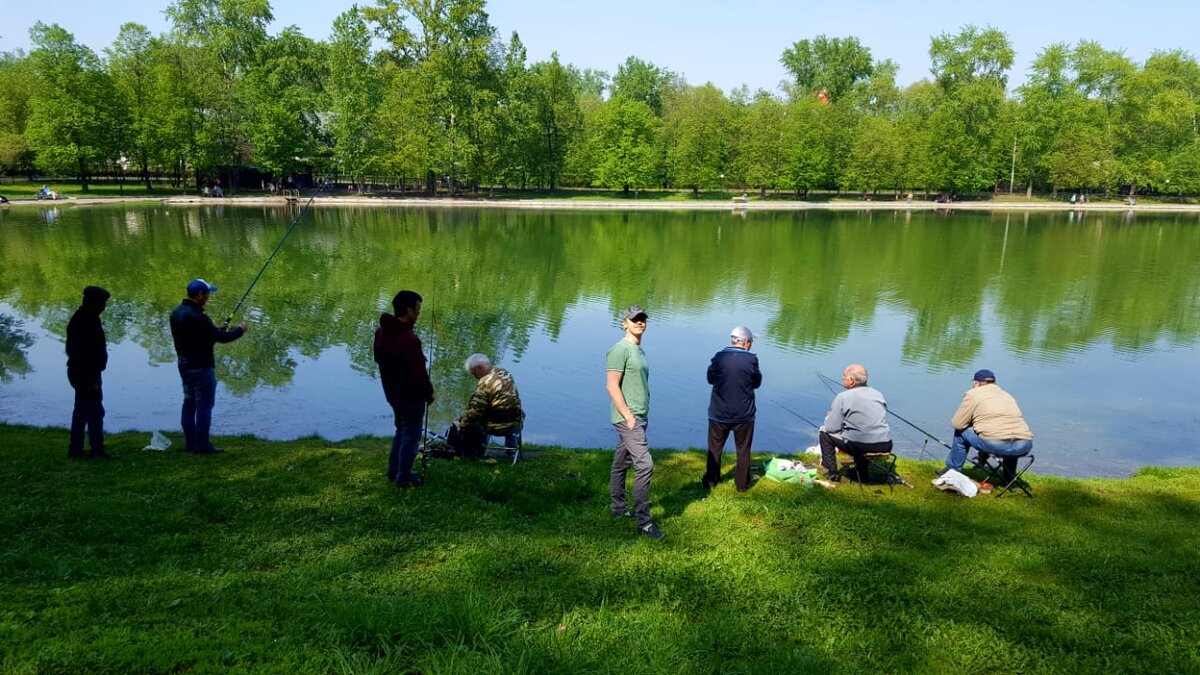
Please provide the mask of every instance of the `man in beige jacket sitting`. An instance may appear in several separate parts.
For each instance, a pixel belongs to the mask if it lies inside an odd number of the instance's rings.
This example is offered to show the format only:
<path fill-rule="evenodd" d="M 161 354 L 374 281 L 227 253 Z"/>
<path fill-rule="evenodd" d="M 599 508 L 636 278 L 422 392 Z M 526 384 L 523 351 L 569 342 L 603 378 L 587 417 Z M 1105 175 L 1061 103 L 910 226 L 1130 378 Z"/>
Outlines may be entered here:
<path fill-rule="evenodd" d="M 961 404 L 952 419 L 954 437 L 944 470 L 937 471 L 939 475 L 951 469 L 961 472 L 970 448 L 975 448 L 984 459 L 989 454 L 1001 457 L 1007 477 L 1015 476 L 1017 459 L 1031 453 L 1033 436 L 1014 398 L 997 385 L 995 375 L 991 370 L 984 369 L 976 372 L 973 378 L 972 388 L 965 393 Z"/>

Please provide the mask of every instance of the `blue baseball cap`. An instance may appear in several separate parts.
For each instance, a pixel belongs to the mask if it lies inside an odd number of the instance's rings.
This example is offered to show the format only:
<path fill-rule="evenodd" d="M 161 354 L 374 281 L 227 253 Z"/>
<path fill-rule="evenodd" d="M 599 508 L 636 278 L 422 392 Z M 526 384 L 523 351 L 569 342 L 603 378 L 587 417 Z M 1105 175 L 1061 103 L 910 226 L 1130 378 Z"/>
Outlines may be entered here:
<path fill-rule="evenodd" d="M 995 374 L 990 369 L 981 369 L 976 372 L 973 377 L 974 381 L 982 382 L 989 381 L 995 381 Z"/>
<path fill-rule="evenodd" d="M 218 290 L 217 286 L 209 284 L 206 280 L 198 278 L 189 282 L 187 286 L 187 295 L 190 297 L 197 295 L 204 292 L 214 293 Z"/>

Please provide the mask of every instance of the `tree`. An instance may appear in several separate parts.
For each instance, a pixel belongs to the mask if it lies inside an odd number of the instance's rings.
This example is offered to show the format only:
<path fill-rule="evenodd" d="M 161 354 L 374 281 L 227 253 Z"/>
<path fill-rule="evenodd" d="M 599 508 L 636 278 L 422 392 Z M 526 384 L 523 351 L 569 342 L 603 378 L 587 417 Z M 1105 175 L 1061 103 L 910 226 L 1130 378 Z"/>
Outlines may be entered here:
<path fill-rule="evenodd" d="M 663 126 L 668 148 L 668 175 L 672 184 L 690 187 L 696 197 L 700 188 L 711 189 L 722 187 L 722 177 L 727 167 L 733 130 L 731 105 L 720 90 L 710 83 L 700 87 L 688 87 L 669 96 L 664 104 Z"/>
<path fill-rule="evenodd" d="M 377 122 L 384 89 L 377 69 L 371 64 L 371 38 L 369 29 L 359 9 L 355 5 L 334 20 L 328 51 L 328 68 L 325 72 L 325 89 L 330 107 L 329 131 L 333 145 L 334 157 L 343 169 L 356 178 L 361 190 L 364 186 L 364 175 L 378 168 L 380 162 L 379 151 L 382 140 L 379 136 Z"/>
<path fill-rule="evenodd" d="M 135 23 L 125 23 L 113 45 L 107 50 L 109 73 L 125 114 L 125 123 L 119 135 L 121 142 L 120 150 L 138 167 L 147 191 L 151 190 L 150 165 L 161 154 L 164 141 L 162 112 L 156 99 L 154 75 L 155 41 L 145 27 Z"/>
<path fill-rule="evenodd" d="M 316 43 L 304 36 L 294 27 L 288 27 L 277 36 L 262 42 L 254 61 L 258 64 L 247 73 L 242 88 L 242 100 L 247 103 L 246 134 L 251 144 L 253 162 L 275 175 L 290 175 L 311 164 L 320 142 L 320 121 L 317 114 L 326 106 L 322 84 L 327 78 L 327 45 Z"/>
<path fill-rule="evenodd" d="M 571 74 L 559 61 L 556 51 L 550 61 L 534 64 L 530 71 L 530 88 L 538 137 L 537 149 L 534 154 L 534 166 L 551 190 L 555 189 L 556 182 L 564 167 L 568 147 L 577 135 L 581 126 L 581 115 Z"/>
<path fill-rule="evenodd" d="M 784 155 L 782 130 L 785 117 L 785 109 L 782 103 L 767 92 L 759 90 L 741 116 L 734 143 L 735 155 L 735 171 L 748 185 L 758 187 L 764 196 L 768 187 L 778 186 L 783 180 Z"/>
<path fill-rule="evenodd" d="M 36 79 L 30 59 L 21 51 L 9 52 L 0 52 L 0 171 L 20 171 L 31 172 L 35 155 L 23 135 L 26 127 Z"/>
<path fill-rule="evenodd" d="M 631 188 L 636 189 L 647 187 L 653 183 L 658 169 L 656 148 L 658 141 L 658 121 L 649 105 L 641 101 L 615 96 L 599 108 L 594 118 L 590 136 L 595 162 L 595 184 L 609 188 L 622 188 L 627 195 Z"/>
<path fill-rule="evenodd" d="M 498 117 L 495 109 L 501 97 L 494 29 L 490 24 L 482 0 L 446 0 L 432 3 L 424 0 L 379 0 L 378 7 L 362 9 L 366 18 L 376 25 L 376 32 L 387 40 L 391 48 L 386 51 L 390 84 L 384 120 L 394 140 L 391 164 L 396 167 L 420 167 L 426 171 L 431 189 L 436 167 L 445 172 L 453 187 L 458 181 L 460 163 L 468 178 L 478 179 L 495 169 Z"/>
<path fill-rule="evenodd" d="M 663 97 L 675 75 L 671 71 L 660 68 L 631 55 L 618 68 L 616 74 L 612 79 L 612 96 L 644 102 L 656 116 L 661 117 L 663 110 Z"/>
<path fill-rule="evenodd" d="M 48 26 L 39 22 L 29 31 L 35 48 L 29 55 L 36 78 L 34 93 L 30 100 L 30 111 L 25 132 L 26 141 L 37 151 L 37 164 L 49 172 L 74 172 L 84 192 L 88 192 L 88 183 L 96 164 L 112 156 L 114 132 L 114 105 L 110 95 L 112 88 L 98 58 L 89 48 L 76 43 L 72 34 L 55 24 Z"/>
<path fill-rule="evenodd" d="M 853 37 L 839 38 L 828 38 L 824 34 L 810 40 L 804 39 L 795 43 L 783 53 L 779 61 L 792 76 L 796 96 L 806 96 L 822 91 L 826 92 L 829 100 L 838 101 L 857 83 L 870 77 L 875 70 L 870 50 Z"/>
<path fill-rule="evenodd" d="M 249 159 L 249 107 L 244 100 L 243 82 L 267 38 L 266 27 L 273 19 L 268 0 L 175 0 L 165 11 L 173 26 L 173 39 L 179 48 L 175 55 L 178 74 L 185 90 L 183 98 L 189 118 L 185 124 L 189 141 L 188 159 L 196 170 L 196 183 L 199 190 L 203 171 L 212 171 L 223 165 L 236 169 Z M 236 188 L 236 174 L 230 176 L 230 189 Z"/>
<path fill-rule="evenodd" d="M 1007 71 L 1011 68 L 1015 54 L 1006 34 L 995 28 L 980 29 L 973 25 L 967 24 L 955 35 L 944 33 L 932 39 L 929 52 L 932 63 L 931 72 L 946 91 L 951 92 L 960 86 L 984 80 L 998 85 L 1003 89 L 1007 81 Z"/>

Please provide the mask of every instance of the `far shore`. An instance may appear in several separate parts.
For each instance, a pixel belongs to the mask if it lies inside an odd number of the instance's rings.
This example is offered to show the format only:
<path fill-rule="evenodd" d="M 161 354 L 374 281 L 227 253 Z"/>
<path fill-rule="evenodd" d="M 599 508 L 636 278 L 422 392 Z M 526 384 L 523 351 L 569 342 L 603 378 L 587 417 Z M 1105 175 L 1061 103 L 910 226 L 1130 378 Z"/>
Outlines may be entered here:
<path fill-rule="evenodd" d="M 713 200 L 672 201 L 655 199 L 516 199 L 479 197 L 435 198 L 399 196 L 336 196 L 320 195 L 314 201 L 314 205 L 337 207 L 357 206 L 370 207 L 477 208 L 559 210 L 659 210 L 682 211 L 731 211 L 735 212 L 825 210 L 854 211 L 876 210 L 889 211 L 1038 211 L 1200 213 L 1200 203 L 1184 204 L 1140 203 L 1132 207 L 1119 202 L 1090 202 L 1082 205 L 1065 202 L 1037 201 L 966 201 L 947 203 L 894 200 L 865 201 L 849 200 L 827 201 L 804 201 L 756 200 L 752 197 L 749 202 Z M 14 199 L 5 206 L 20 207 L 90 206 L 120 203 L 159 203 L 165 205 L 211 205 L 282 206 L 292 203 L 305 203 L 308 198 L 251 195 L 218 198 L 183 196 L 166 197 L 156 196 L 73 197 L 59 200 Z"/>

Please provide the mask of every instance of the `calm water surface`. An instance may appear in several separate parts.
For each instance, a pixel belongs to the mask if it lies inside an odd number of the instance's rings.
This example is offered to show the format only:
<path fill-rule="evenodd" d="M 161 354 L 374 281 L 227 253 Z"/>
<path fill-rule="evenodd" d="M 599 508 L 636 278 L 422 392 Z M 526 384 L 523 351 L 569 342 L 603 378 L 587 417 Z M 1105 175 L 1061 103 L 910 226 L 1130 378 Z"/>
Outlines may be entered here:
<path fill-rule="evenodd" d="M 644 346 L 651 364 L 651 444 L 678 448 L 702 446 L 706 439 L 707 363 L 739 322 L 754 329 L 764 374 L 755 443 L 758 451 L 793 452 L 814 442 L 814 430 L 781 406 L 819 422 L 832 396 L 815 374 L 837 376 L 847 362 L 863 362 L 895 411 L 942 438 L 973 370 L 987 366 L 1019 401 L 1035 433 L 1036 470 L 1069 475 L 1122 475 L 1146 464 L 1197 465 L 1200 457 L 1200 216 L 1186 215 L 826 212 L 723 214 L 719 213 L 320 208 L 299 227 L 247 302 L 248 337 L 217 349 L 220 384 L 213 432 L 285 439 L 315 434 L 332 439 L 390 432 L 391 416 L 376 378 L 370 345 L 378 314 L 399 288 L 415 288 L 427 299 L 418 332 L 435 350 L 436 427 L 450 422 L 475 384 L 461 364 L 473 351 L 485 352 L 514 373 L 529 415 L 526 433 L 529 442 L 595 447 L 612 446 L 603 368 L 605 350 L 622 336 L 615 315 L 626 304 L 641 303 L 652 315 Z M 218 320 L 229 311 L 286 228 L 293 212 L 285 208 L 112 207 L 0 209 L 0 421 L 39 425 L 67 425 L 73 396 L 65 378 L 64 329 L 84 284 L 102 284 L 115 294 L 104 317 L 112 355 L 105 381 L 107 428 L 177 431 L 181 394 L 166 317 L 197 275 L 223 287 L 208 307 Z M 943 455 L 941 447 L 922 448 L 922 436 L 893 418 L 898 450 L 906 456 Z"/>

